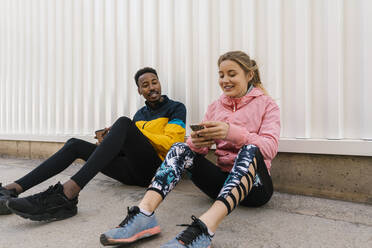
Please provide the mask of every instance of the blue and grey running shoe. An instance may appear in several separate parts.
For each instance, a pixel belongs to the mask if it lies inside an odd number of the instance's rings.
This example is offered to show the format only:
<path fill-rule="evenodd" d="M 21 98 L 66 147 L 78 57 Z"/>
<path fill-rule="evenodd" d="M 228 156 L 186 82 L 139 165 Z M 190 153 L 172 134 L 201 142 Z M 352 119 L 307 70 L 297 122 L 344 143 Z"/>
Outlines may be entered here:
<path fill-rule="evenodd" d="M 154 212 L 150 217 L 140 212 L 140 210 L 137 206 L 133 206 L 135 207 L 128 208 L 128 214 L 119 226 L 104 233 L 100 237 L 100 242 L 104 245 L 116 245 L 120 244 L 131 243 L 143 238 L 149 237 L 160 233 L 161 231 L 156 219 Z"/>
<path fill-rule="evenodd" d="M 209 235 L 207 226 L 199 219 L 194 216 L 191 216 L 193 221 L 191 225 L 180 225 L 183 226 L 188 226 L 188 228 L 182 232 L 178 234 L 175 238 L 162 246 L 160 247 L 163 248 L 211 248 L 211 242 L 212 236 Z"/>

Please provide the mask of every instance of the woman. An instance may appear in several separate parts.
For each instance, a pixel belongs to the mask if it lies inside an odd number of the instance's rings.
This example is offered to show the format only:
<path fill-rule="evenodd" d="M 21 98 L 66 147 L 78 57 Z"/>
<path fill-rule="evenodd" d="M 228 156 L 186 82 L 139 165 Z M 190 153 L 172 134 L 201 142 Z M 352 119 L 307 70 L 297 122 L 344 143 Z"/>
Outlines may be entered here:
<path fill-rule="evenodd" d="M 177 143 L 173 145 L 152 181 L 144 197 L 138 206 L 128 209 L 128 215 L 119 226 L 101 235 L 101 243 L 105 245 L 127 243 L 159 233 L 160 229 L 155 217 L 154 211 L 178 182 L 182 173 L 186 169 L 190 172 L 192 181 L 204 192 L 215 200 L 212 206 L 198 218 L 192 216 L 193 223 L 186 229 L 162 247 L 210 247 L 214 233 L 222 220 L 238 205 L 258 207 L 264 205 L 271 198 L 273 191 L 272 181 L 269 172 L 271 161 L 277 153 L 280 128 L 280 119 L 278 106 L 267 94 L 260 81 L 259 72 L 255 61 L 250 59 L 248 55 L 240 51 L 233 51 L 222 55 L 218 60 L 219 74 L 219 85 L 223 92 L 222 96 L 210 105 L 201 124 L 205 129 L 192 132 L 186 143 Z M 214 143 L 216 146 L 217 164 L 213 164 L 203 156 Z"/>

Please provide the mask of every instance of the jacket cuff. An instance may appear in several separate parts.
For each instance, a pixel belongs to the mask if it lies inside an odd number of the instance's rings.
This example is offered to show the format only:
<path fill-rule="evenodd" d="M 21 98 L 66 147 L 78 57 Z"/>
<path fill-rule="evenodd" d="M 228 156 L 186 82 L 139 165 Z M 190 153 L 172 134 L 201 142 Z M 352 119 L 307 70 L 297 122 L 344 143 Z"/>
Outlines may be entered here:
<path fill-rule="evenodd" d="M 186 142 L 187 144 L 193 152 L 200 154 L 206 154 L 208 153 L 208 149 L 207 147 L 199 148 L 195 147 L 191 140 L 191 138 L 189 137 Z"/>
<path fill-rule="evenodd" d="M 238 145 L 242 145 L 245 143 L 245 139 L 247 132 L 247 130 L 243 128 L 236 125 L 230 123 L 229 125 L 229 129 L 227 134 L 226 139 L 227 140 L 233 143 Z"/>

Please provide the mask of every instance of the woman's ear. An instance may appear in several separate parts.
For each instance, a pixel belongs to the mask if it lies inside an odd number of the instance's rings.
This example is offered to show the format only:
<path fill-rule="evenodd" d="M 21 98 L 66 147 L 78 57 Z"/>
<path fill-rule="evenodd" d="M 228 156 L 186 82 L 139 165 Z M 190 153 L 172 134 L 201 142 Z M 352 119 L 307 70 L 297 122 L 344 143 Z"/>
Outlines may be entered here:
<path fill-rule="evenodd" d="M 247 75 L 247 82 L 249 82 L 253 79 L 254 75 L 254 71 L 252 70 L 248 72 Z"/>

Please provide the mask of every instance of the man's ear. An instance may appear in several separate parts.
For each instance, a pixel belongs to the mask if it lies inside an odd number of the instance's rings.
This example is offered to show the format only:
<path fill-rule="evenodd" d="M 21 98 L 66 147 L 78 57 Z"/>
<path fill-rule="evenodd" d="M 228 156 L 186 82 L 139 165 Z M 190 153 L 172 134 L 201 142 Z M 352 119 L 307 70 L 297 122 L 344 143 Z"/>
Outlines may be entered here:
<path fill-rule="evenodd" d="M 142 95 L 141 92 L 139 85 L 137 88 L 139 95 Z"/>

